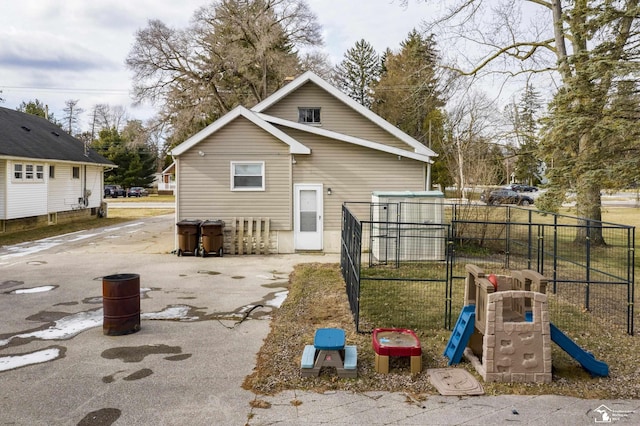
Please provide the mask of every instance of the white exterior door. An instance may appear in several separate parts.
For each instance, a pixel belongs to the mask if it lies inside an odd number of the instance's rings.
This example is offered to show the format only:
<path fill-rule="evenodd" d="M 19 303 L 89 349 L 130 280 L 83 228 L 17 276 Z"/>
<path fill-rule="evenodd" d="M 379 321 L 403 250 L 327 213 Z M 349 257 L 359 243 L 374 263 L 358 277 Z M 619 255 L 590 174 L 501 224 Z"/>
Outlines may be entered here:
<path fill-rule="evenodd" d="M 294 184 L 294 244 L 296 250 L 323 250 L 323 184 Z"/>

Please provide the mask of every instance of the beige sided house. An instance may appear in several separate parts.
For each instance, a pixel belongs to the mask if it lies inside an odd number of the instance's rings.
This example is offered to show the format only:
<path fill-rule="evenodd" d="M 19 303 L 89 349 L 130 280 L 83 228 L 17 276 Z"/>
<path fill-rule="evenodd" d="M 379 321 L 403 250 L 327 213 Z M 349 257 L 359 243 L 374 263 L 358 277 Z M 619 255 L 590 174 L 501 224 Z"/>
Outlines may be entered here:
<path fill-rule="evenodd" d="M 238 107 L 173 149 L 176 168 L 176 219 L 220 219 L 225 221 L 225 252 L 236 252 L 234 239 L 238 227 L 251 227 L 250 232 L 257 232 L 257 227 L 269 229 L 268 251 L 272 253 L 289 253 L 306 250 L 340 252 L 341 207 L 344 202 L 370 202 L 373 191 L 423 191 L 429 188 L 428 173 L 435 153 L 311 72 L 306 72 L 251 109 Z M 251 225 L 245 218 L 263 218 L 260 225 Z"/>

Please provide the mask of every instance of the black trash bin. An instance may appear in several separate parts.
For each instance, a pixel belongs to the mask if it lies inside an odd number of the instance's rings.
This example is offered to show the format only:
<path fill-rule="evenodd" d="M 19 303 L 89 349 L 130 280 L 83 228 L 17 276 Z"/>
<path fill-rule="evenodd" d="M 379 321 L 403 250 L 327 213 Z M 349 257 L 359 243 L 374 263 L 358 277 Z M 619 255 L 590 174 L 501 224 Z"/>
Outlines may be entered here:
<path fill-rule="evenodd" d="M 208 254 L 214 253 L 221 257 L 223 256 L 223 248 L 224 238 L 223 236 L 224 222 L 220 220 L 206 220 L 201 223 L 201 239 L 202 241 L 201 254 L 203 258 Z"/>
<path fill-rule="evenodd" d="M 177 223 L 178 243 L 177 255 L 180 256 L 187 254 L 196 256 L 198 255 L 200 235 L 200 228 L 201 220 L 182 220 Z"/>

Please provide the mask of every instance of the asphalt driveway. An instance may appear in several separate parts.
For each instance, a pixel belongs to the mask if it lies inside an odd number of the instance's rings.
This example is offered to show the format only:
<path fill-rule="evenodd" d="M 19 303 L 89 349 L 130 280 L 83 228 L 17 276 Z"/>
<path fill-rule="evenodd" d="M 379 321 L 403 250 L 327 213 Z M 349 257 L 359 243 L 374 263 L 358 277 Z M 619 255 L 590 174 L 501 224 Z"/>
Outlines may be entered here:
<path fill-rule="evenodd" d="M 0 423 L 26 425 L 135 424 L 244 424 L 249 420 L 254 394 L 241 388 L 241 383 L 254 367 L 256 354 L 268 332 L 270 315 L 284 299 L 288 275 L 295 264 L 305 262 L 337 262 L 337 256 L 312 255 L 223 257 L 178 257 L 170 253 L 174 248 L 174 215 L 167 215 L 0 249 Z M 102 276 L 134 272 L 140 276 L 142 318 L 140 332 L 123 336 L 105 336 L 102 329 Z"/>

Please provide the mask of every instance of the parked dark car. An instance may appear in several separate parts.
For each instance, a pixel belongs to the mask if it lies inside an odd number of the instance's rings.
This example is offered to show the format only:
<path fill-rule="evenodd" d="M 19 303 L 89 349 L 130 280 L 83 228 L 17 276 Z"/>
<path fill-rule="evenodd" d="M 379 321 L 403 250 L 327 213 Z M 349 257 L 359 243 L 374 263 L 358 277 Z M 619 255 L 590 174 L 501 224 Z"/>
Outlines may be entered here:
<path fill-rule="evenodd" d="M 481 193 L 481 201 L 491 205 L 510 204 L 515 204 L 523 206 L 526 206 L 534 204 L 534 200 L 530 197 L 509 189 L 501 189 L 488 192 Z"/>
<path fill-rule="evenodd" d="M 509 187 L 513 190 L 517 192 L 537 192 L 538 188 L 537 187 L 523 184 L 513 184 Z"/>
<path fill-rule="evenodd" d="M 145 188 L 141 187 L 132 187 L 127 190 L 127 197 L 136 197 L 147 196 L 148 192 Z"/>
<path fill-rule="evenodd" d="M 104 195 L 105 199 L 107 197 L 116 198 L 121 196 L 124 197 L 126 196 L 126 193 L 124 189 L 119 185 L 105 185 L 104 188 Z"/>

